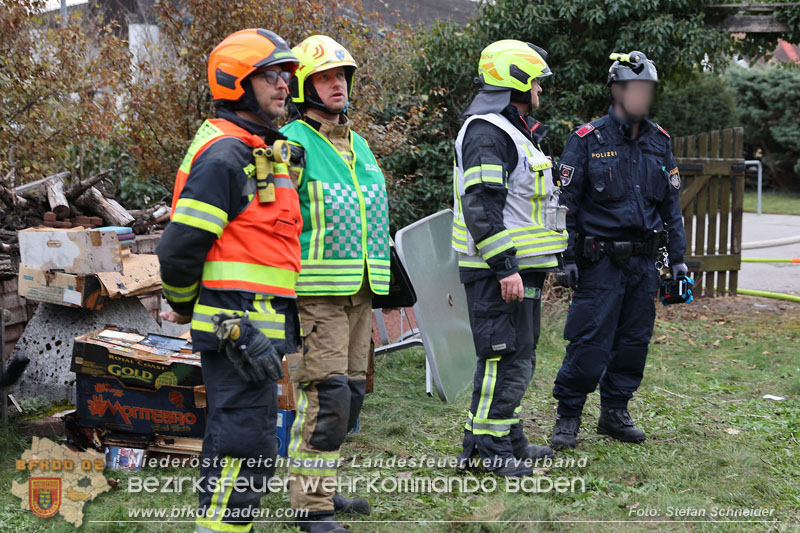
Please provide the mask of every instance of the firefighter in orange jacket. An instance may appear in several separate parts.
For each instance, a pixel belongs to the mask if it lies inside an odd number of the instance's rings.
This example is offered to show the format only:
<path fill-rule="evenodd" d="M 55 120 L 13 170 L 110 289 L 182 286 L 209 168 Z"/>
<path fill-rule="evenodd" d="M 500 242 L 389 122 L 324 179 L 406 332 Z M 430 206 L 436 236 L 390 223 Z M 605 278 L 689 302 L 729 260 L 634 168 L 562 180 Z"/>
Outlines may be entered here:
<path fill-rule="evenodd" d="M 284 138 L 272 121 L 283 113 L 290 79 L 299 64 L 286 43 L 275 33 L 261 29 L 246 29 L 228 36 L 210 54 L 208 65 L 209 86 L 217 108 L 217 118 L 206 121 L 198 130 L 176 176 L 171 222 L 162 237 L 157 252 L 161 265 L 163 293 L 173 310 L 162 315 L 166 320 L 191 324 L 193 348 L 201 353 L 203 377 L 207 393 L 207 419 L 201 459 L 201 487 L 195 532 L 246 532 L 252 529 L 252 520 L 275 469 L 276 443 L 276 380 L 269 370 L 280 369 L 280 354 L 297 352 L 299 341 L 299 325 L 294 286 L 300 271 L 300 235 L 302 223 L 297 192 L 291 183 L 285 163 L 275 163 L 269 177 L 269 194 L 264 194 L 263 149 Z M 220 313 L 242 316 L 237 343 L 222 342 L 218 334 Z M 264 348 L 256 354 L 252 346 Z"/>

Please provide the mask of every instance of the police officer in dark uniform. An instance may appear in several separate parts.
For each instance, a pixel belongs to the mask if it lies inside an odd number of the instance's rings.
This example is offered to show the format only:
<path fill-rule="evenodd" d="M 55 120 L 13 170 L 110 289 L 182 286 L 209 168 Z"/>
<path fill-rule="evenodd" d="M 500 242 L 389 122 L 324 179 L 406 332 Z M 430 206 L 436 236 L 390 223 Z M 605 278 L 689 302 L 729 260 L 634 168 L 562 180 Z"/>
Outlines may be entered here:
<path fill-rule="evenodd" d="M 608 79 L 613 103 L 606 115 L 581 127 L 570 136 L 559 163 L 558 176 L 562 189 L 561 202 L 568 207 L 567 224 L 570 240 L 564 256 L 566 277 L 574 292 L 563 335 L 569 342 L 562 366 L 556 377 L 553 395 L 558 401 L 558 415 L 552 439 L 553 448 L 575 447 L 583 407 L 587 395 L 600 385 L 601 411 L 597 432 L 622 441 L 639 443 L 645 441 L 645 433 L 634 425 L 627 409 L 628 403 L 641 382 L 655 317 L 655 296 L 660 282 L 655 263 L 659 248 L 666 243 L 672 274 L 676 279 L 687 274 L 684 256 L 686 245 L 679 200 L 680 178 L 672 152 L 669 133 L 646 117 L 658 80 L 655 64 L 641 52 L 634 51 L 627 54 L 613 54 Z"/>

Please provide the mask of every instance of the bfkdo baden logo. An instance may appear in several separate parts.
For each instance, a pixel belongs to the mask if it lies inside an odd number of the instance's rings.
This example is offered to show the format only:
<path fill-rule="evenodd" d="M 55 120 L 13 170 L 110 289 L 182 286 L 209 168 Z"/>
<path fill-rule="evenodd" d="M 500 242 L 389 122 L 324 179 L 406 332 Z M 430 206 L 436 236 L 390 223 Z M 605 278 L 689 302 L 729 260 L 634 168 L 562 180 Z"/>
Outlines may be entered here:
<path fill-rule="evenodd" d="M 53 516 L 58 513 L 61 505 L 62 487 L 62 479 L 50 477 L 32 477 L 28 479 L 29 499 L 29 504 L 31 512 L 37 516 L 44 518 L 48 518 Z"/>

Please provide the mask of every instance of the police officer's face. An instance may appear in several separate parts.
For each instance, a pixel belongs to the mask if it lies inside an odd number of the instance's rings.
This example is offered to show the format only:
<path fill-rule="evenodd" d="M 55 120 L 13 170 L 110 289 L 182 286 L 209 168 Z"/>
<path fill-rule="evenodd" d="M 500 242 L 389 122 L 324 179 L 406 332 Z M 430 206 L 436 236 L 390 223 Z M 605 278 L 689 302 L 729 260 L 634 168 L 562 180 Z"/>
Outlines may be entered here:
<path fill-rule="evenodd" d="M 638 116 L 644 116 L 648 114 L 653 97 L 655 86 L 652 82 L 634 80 L 626 83 L 624 87 L 620 87 L 619 96 L 622 100 L 623 107 L 628 113 Z"/>
<path fill-rule="evenodd" d="M 267 75 L 262 71 L 251 76 L 251 81 L 254 92 L 260 108 L 264 113 L 272 119 L 279 117 L 286 111 L 284 107 L 288 91 L 288 86 L 286 81 L 281 76 Z M 281 73 L 283 69 L 278 65 L 273 65 L 264 70 L 272 70 L 277 74 Z"/>
<path fill-rule="evenodd" d="M 346 107 L 348 100 L 348 90 L 344 67 L 337 67 L 331 69 L 316 73 L 311 76 L 311 80 L 321 100 L 327 109 L 335 113 L 341 113 Z"/>

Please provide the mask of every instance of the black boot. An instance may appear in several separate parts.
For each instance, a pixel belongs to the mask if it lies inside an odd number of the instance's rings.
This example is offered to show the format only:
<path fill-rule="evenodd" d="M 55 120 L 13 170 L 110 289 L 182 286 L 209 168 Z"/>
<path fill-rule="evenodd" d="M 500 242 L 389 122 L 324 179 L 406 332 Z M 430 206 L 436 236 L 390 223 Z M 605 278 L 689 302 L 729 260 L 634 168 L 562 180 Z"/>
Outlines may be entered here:
<path fill-rule="evenodd" d="M 367 515 L 371 513 L 370 503 L 365 499 L 356 498 L 352 499 L 342 496 L 337 493 L 333 498 L 334 508 L 335 512 L 348 513 L 357 513 Z"/>
<path fill-rule="evenodd" d="M 514 456 L 519 459 L 536 459 L 548 457 L 554 458 L 553 450 L 548 446 L 543 446 L 531 444 L 525 436 L 523 432 L 522 425 L 518 423 L 513 425 L 509 436 L 512 444 L 513 452 Z"/>
<path fill-rule="evenodd" d="M 645 432 L 635 427 L 628 411 L 624 408 L 601 408 L 601 414 L 598 421 L 597 432 L 599 434 L 607 435 L 624 442 L 629 442 L 640 443 L 646 440 Z"/>
<path fill-rule="evenodd" d="M 577 443 L 577 435 L 579 431 L 581 419 L 580 417 L 570 417 L 558 416 L 554 428 L 551 444 L 552 449 L 575 448 Z"/>
<path fill-rule="evenodd" d="M 460 470 L 477 470 L 476 464 L 478 457 L 474 434 L 470 430 L 465 430 L 462 445 L 462 450 L 457 457 L 457 468 Z"/>
<path fill-rule="evenodd" d="M 340 525 L 334 518 L 333 512 L 329 511 L 324 511 L 320 512 L 310 512 L 306 517 L 300 518 L 295 521 L 296 525 L 303 531 L 309 533 L 346 533 L 349 531 Z"/>
<path fill-rule="evenodd" d="M 532 476 L 533 474 L 531 466 L 526 465 L 524 460 L 518 459 L 514 457 L 502 458 L 497 457 L 490 460 L 490 472 L 498 476 L 505 477 L 517 477 Z M 499 463 L 501 466 L 497 467 L 495 466 Z"/>
<path fill-rule="evenodd" d="M 548 457 L 553 459 L 554 455 L 553 449 L 549 446 L 541 445 L 528 444 L 526 449 L 522 451 L 517 457 L 523 459 L 539 459 Z"/>

